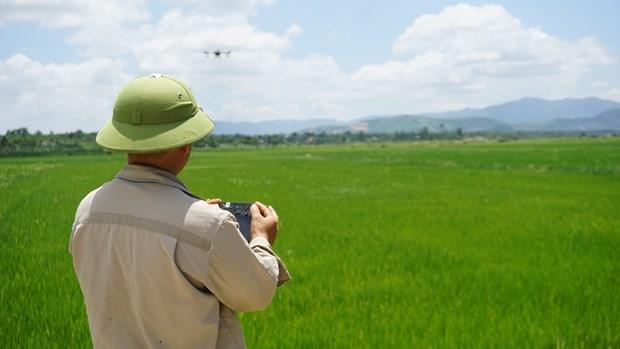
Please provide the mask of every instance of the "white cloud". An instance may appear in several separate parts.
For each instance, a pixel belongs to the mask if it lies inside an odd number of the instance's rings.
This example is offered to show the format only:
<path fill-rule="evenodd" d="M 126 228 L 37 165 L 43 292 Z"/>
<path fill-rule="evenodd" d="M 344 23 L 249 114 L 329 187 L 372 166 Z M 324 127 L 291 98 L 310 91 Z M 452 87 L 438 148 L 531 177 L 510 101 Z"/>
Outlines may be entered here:
<path fill-rule="evenodd" d="M 273 0 L 168 0 L 169 3 L 176 5 L 184 5 L 192 9 L 192 13 L 198 11 L 204 13 L 208 13 L 211 15 L 224 15 L 235 14 L 252 15 L 256 13 L 256 9 L 260 6 L 267 6 L 273 4 Z"/>
<path fill-rule="evenodd" d="M 300 35 L 303 31 L 303 28 L 299 25 L 295 23 L 294 22 L 286 31 L 286 36 L 290 38 Z"/>
<path fill-rule="evenodd" d="M 605 96 L 606 98 L 620 102 L 620 88 L 615 88 L 608 90 L 605 94 Z"/>
<path fill-rule="evenodd" d="M 96 23 L 121 23 L 129 21 L 141 21 L 148 18 L 147 0 L 108 0 L 104 1 L 92 0 L 3 0 L 0 4 L 0 25 L 13 21 L 33 21 L 47 27 L 79 27 Z"/>
<path fill-rule="evenodd" d="M 528 95 L 543 97 L 565 97 L 574 93 L 582 76 L 590 70 L 598 66 L 613 63 L 612 56 L 594 39 L 588 37 L 573 41 L 569 41 L 554 37 L 537 28 L 526 28 L 502 7 L 497 5 L 475 6 L 461 4 L 447 7 L 439 13 L 420 16 L 397 38 L 393 45 L 393 51 L 397 58 L 384 63 L 362 66 L 353 76 L 354 80 L 373 86 L 380 85 L 384 95 L 377 96 L 382 99 L 388 94 L 409 99 L 418 105 L 417 110 L 434 110 L 428 99 L 429 94 L 438 93 L 447 101 L 467 101 L 472 104 L 488 104 Z"/>
<path fill-rule="evenodd" d="M 30 130 L 55 131 L 68 131 L 80 128 L 84 130 L 93 130 L 101 126 L 110 116 L 115 97 L 123 84 L 131 78 L 122 71 L 123 67 L 120 62 L 103 58 L 95 59 L 76 64 L 42 64 L 22 54 L 17 54 L 0 63 L 0 102 L 3 106 L 0 123 L 2 129 L 10 129 L 27 126 Z"/>
<path fill-rule="evenodd" d="M 241 16 L 224 16 L 216 17 L 200 14 L 185 14 L 179 11 L 172 11 L 165 14 L 157 24 L 142 27 L 132 47 L 139 68 L 144 71 L 164 70 L 171 73 L 184 74 L 206 72 L 221 74 L 230 73 L 232 69 L 242 73 L 253 73 L 264 69 L 278 59 L 280 52 L 290 46 L 289 38 L 285 35 L 278 35 L 273 33 L 260 31 L 250 24 L 246 18 Z M 233 52 L 229 58 L 217 58 L 210 60 L 203 54 L 203 50 L 229 50 Z"/>
<path fill-rule="evenodd" d="M 441 70 L 444 66 L 447 59 L 444 54 L 433 51 L 427 51 L 407 61 L 391 60 L 382 64 L 362 66 L 358 71 L 353 74 L 353 78 L 358 81 L 372 81 L 401 82 L 410 81 L 419 84 L 437 83 L 444 79 L 444 75 Z"/>
<path fill-rule="evenodd" d="M 446 62 L 462 70 L 470 70 L 477 75 L 496 77 L 515 77 L 563 74 L 567 73 L 578 74 L 596 65 L 612 63 L 612 59 L 603 47 L 592 38 L 585 38 L 575 41 L 566 41 L 552 36 L 537 28 L 524 28 L 519 20 L 511 16 L 503 7 L 496 5 L 475 6 L 460 4 L 448 7 L 436 15 L 425 15 L 420 17 L 400 35 L 393 45 L 393 52 L 399 55 L 413 54 L 418 55 L 430 52 L 438 52 L 449 58 Z"/>
<path fill-rule="evenodd" d="M 350 116 L 347 106 L 350 99 L 350 90 L 349 78 L 344 74 L 331 56 L 311 55 L 302 60 L 278 59 L 271 68 L 254 75 L 244 77 L 228 87 L 235 92 L 230 94 L 212 93 L 213 97 L 206 100 L 223 101 L 223 107 L 214 109 L 215 117 L 224 117 L 235 120 L 255 120 L 259 119 L 341 117 Z M 231 79 L 222 77 L 221 83 Z"/>
<path fill-rule="evenodd" d="M 520 22 L 504 10 L 500 5 L 485 5 L 478 7 L 465 4 L 446 7 L 440 14 L 429 14 L 418 17 L 393 44 L 393 52 L 399 54 L 410 52 L 423 52 L 429 49 L 456 52 L 470 52 L 485 46 L 495 47 L 496 41 L 487 44 L 486 40 L 489 36 L 496 37 L 503 37 L 519 31 L 521 27 Z M 508 46 L 512 45 L 509 39 L 503 43 Z M 485 34 L 483 38 L 479 36 Z"/>

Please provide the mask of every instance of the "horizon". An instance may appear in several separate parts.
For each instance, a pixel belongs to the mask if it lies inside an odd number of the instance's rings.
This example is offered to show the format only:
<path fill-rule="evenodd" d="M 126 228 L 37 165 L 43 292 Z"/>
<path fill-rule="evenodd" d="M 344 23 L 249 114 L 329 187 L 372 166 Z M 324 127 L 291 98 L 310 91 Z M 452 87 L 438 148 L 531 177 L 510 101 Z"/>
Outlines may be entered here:
<path fill-rule="evenodd" d="M 258 125 L 264 123 L 296 123 L 323 121 L 329 122 L 318 127 L 344 125 L 354 123 L 359 123 L 386 118 L 401 117 L 405 116 L 412 117 L 417 117 L 440 120 L 452 121 L 482 117 L 487 117 L 494 120 L 499 121 L 495 118 L 486 115 L 474 116 L 458 116 L 448 117 L 440 114 L 457 113 L 465 111 L 481 110 L 513 103 L 517 103 L 526 100 L 534 100 L 546 102 L 578 101 L 589 100 L 595 100 L 607 102 L 620 103 L 615 101 L 603 99 L 595 96 L 589 96 L 581 98 L 570 97 L 558 99 L 544 99 L 530 96 L 520 98 L 516 100 L 502 102 L 498 104 L 475 108 L 467 108 L 456 110 L 450 110 L 435 112 L 411 114 L 405 114 L 401 113 L 380 115 L 378 114 L 362 116 L 344 120 L 340 120 L 325 118 L 289 119 L 271 119 L 252 121 L 236 121 L 213 119 L 216 123 L 216 128 L 213 133 L 218 134 L 217 123 L 225 123 L 238 125 L 243 124 L 249 124 Z M 52 130 L 48 131 L 44 131 L 37 129 L 31 129 L 24 126 L 11 129 L 0 129 L 0 135 L 7 132 L 25 128 L 31 134 L 38 132 L 48 135 L 54 133 L 60 134 L 77 132 L 90 133 L 97 133 L 99 129 L 78 129 L 56 132 Z M 592 117 L 597 115 L 584 115 L 580 116 L 568 116 L 561 119 L 575 119 Z M 617 109 L 616 107 L 602 112 L 602 113 Z M 340 124 L 334 124 L 335 121 Z"/>
<path fill-rule="evenodd" d="M 423 4 L 398 1 L 389 5 L 344 1 L 334 4 L 322 0 L 311 4 L 293 1 L 245 0 L 233 3 L 214 0 L 198 3 L 182 0 L 172 1 L 116 0 L 103 3 L 92 1 L 59 5 L 51 11 L 44 3 L 27 5 L 12 0 L 0 6 L 0 94 L 4 106 L 0 114 L 0 132 L 21 127 L 44 132 L 69 132 L 73 130 L 97 130 L 111 115 L 115 96 L 123 85 L 136 76 L 159 72 L 186 80 L 201 105 L 219 122 L 244 122 L 329 119 L 348 122 L 374 115 L 422 115 L 488 107 L 530 97 L 549 100 L 596 98 L 620 102 L 620 42 L 616 35 L 615 13 L 620 12 L 620 3 L 605 0 L 594 4 L 571 1 L 555 4 L 539 4 L 508 1 L 458 3 L 450 0 Z M 231 50 L 230 56 L 221 58 L 205 57 L 203 50 Z"/>

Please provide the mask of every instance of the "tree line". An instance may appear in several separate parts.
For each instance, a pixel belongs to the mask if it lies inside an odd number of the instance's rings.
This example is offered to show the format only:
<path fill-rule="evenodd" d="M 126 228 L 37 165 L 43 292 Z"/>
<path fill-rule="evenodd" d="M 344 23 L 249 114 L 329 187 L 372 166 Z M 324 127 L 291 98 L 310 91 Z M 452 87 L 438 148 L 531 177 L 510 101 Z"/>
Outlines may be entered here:
<path fill-rule="evenodd" d="M 373 134 L 346 132 L 337 134 L 306 132 L 295 132 L 288 134 L 250 135 L 235 134 L 231 135 L 225 134 L 214 134 L 200 140 L 193 145 L 198 148 L 239 147 L 270 147 L 286 145 L 312 145 L 381 142 L 408 141 L 439 139 L 456 139 L 464 137 L 462 132 L 450 133 L 432 133 L 425 128 L 418 132 L 401 132 L 381 134 Z M 96 132 L 84 132 L 80 130 L 64 133 L 52 133 L 44 134 L 39 131 L 32 133 L 25 127 L 12 130 L 8 130 L 4 135 L 0 135 L 0 156 L 60 154 L 103 153 L 107 152 L 95 144 Z"/>
<path fill-rule="evenodd" d="M 544 136 L 549 137 L 566 136 L 566 134 L 546 133 L 465 133 L 460 129 L 453 131 L 432 132 L 425 127 L 417 132 L 401 132 L 374 134 L 359 132 L 332 133 L 294 132 L 289 134 L 249 135 L 236 134 L 232 135 L 214 134 L 200 140 L 193 145 L 197 148 L 241 147 L 274 147 L 278 146 L 366 143 L 404 142 L 436 140 L 456 140 L 474 138 L 495 139 L 501 141 Z M 32 133 L 25 127 L 12 130 L 8 130 L 4 135 L 0 135 L 0 156 L 54 155 L 63 154 L 110 153 L 99 146 L 95 143 L 96 132 L 83 132 L 79 130 L 73 132 L 45 134 L 39 131 Z"/>

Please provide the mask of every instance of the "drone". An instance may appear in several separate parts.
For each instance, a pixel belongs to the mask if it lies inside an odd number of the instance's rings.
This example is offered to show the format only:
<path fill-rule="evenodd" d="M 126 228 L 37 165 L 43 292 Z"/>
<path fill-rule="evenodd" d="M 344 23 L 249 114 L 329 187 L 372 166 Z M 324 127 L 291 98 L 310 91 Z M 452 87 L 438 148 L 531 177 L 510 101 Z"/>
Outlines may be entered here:
<path fill-rule="evenodd" d="M 208 57 L 220 58 L 225 57 L 229 57 L 231 53 L 231 51 L 230 50 L 226 51 L 216 50 L 214 51 L 203 51 L 204 54 Z"/>

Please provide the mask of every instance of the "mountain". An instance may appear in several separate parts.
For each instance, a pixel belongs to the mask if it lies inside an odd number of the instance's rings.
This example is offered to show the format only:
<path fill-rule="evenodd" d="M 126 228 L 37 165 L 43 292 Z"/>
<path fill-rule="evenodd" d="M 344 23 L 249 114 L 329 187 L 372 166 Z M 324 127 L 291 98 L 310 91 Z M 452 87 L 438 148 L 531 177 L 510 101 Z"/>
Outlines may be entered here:
<path fill-rule="evenodd" d="M 273 134 L 287 134 L 305 129 L 316 127 L 323 125 L 336 125 L 342 122 L 331 119 L 313 119 L 309 120 L 276 120 L 253 122 L 231 122 L 215 120 L 215 134 L 239 134 L 250 135 Z"/>
<path fill-rule="evenodd" d="M 595 132 L 616 131 L 620 131 L 620 109 L 611 109 L 594 116 L 590 117 L 567 119 L 566 118 L 553 120 L 545 124 L 543 128 L 548 131 L 563 132 Z"/>
<path fill-rule="evenodd" d="M 474 116 L 491 118 L 512 125 L 533 124 L 542 125 L 555 119 L 564 119 L 580 117 L 590 117 L 610 109 L 620 108 L 620 103 L 615 102 L 593 97 L 579 99 L 571 98 L 556 100 L 546 100 L 535 98 L 525 98 L 518 100 L 478 109 L 466 109 L 448 112 L 427 114 L 426 115 L 438 118 L 446 118 L 450 119 L 455 118 L 472 117 Z"/>
<path fill-rule="evenodd" d="M 569 132 L 610 131 L 620 131 L 617 119 L 617 110 L 620 110 L 620 103 L 593 97 L 579 99 L 571 98 L 556 100 L 546 100 L 535 98 L 527 98 L 477 109 L 467 109 L 438 113 L 429 113 L 422 115 L 383 115 L 370 116 L 352 121 L 344 122 L 328 119 L 296 120 L 277 120 L 253 122 L 237 122 L 216 121 L 216 134 L 243 134 L 248 135 L 271 134 L 288 134 L 294 132 L 339 133 L 348 131 L 353 132 L 381 133 L 421 131 L 425 126 L 430 132 L 455 131 L 460 128 L 464 132 L 546 131 Z"/>
<path fill-rule="evenodd" d="M 425 128 L 431 132 L 454 132 L 459 128 L 464 132 L 494 132 L 511 131 L 511 126 L 493 119 L 481 117 L 476 117 L 456 119 L 445 119 L 433 118 L 417 115 L 400 115 L 398 116 L 380 116 L 368 117 L 348 124 L 334 125 L 330 125 L 306 129 L 305 131 L 318 133 L 322 132 L 329 133 L 355 132 L 376 133 L 413 132 L 418 132 Z"/>

